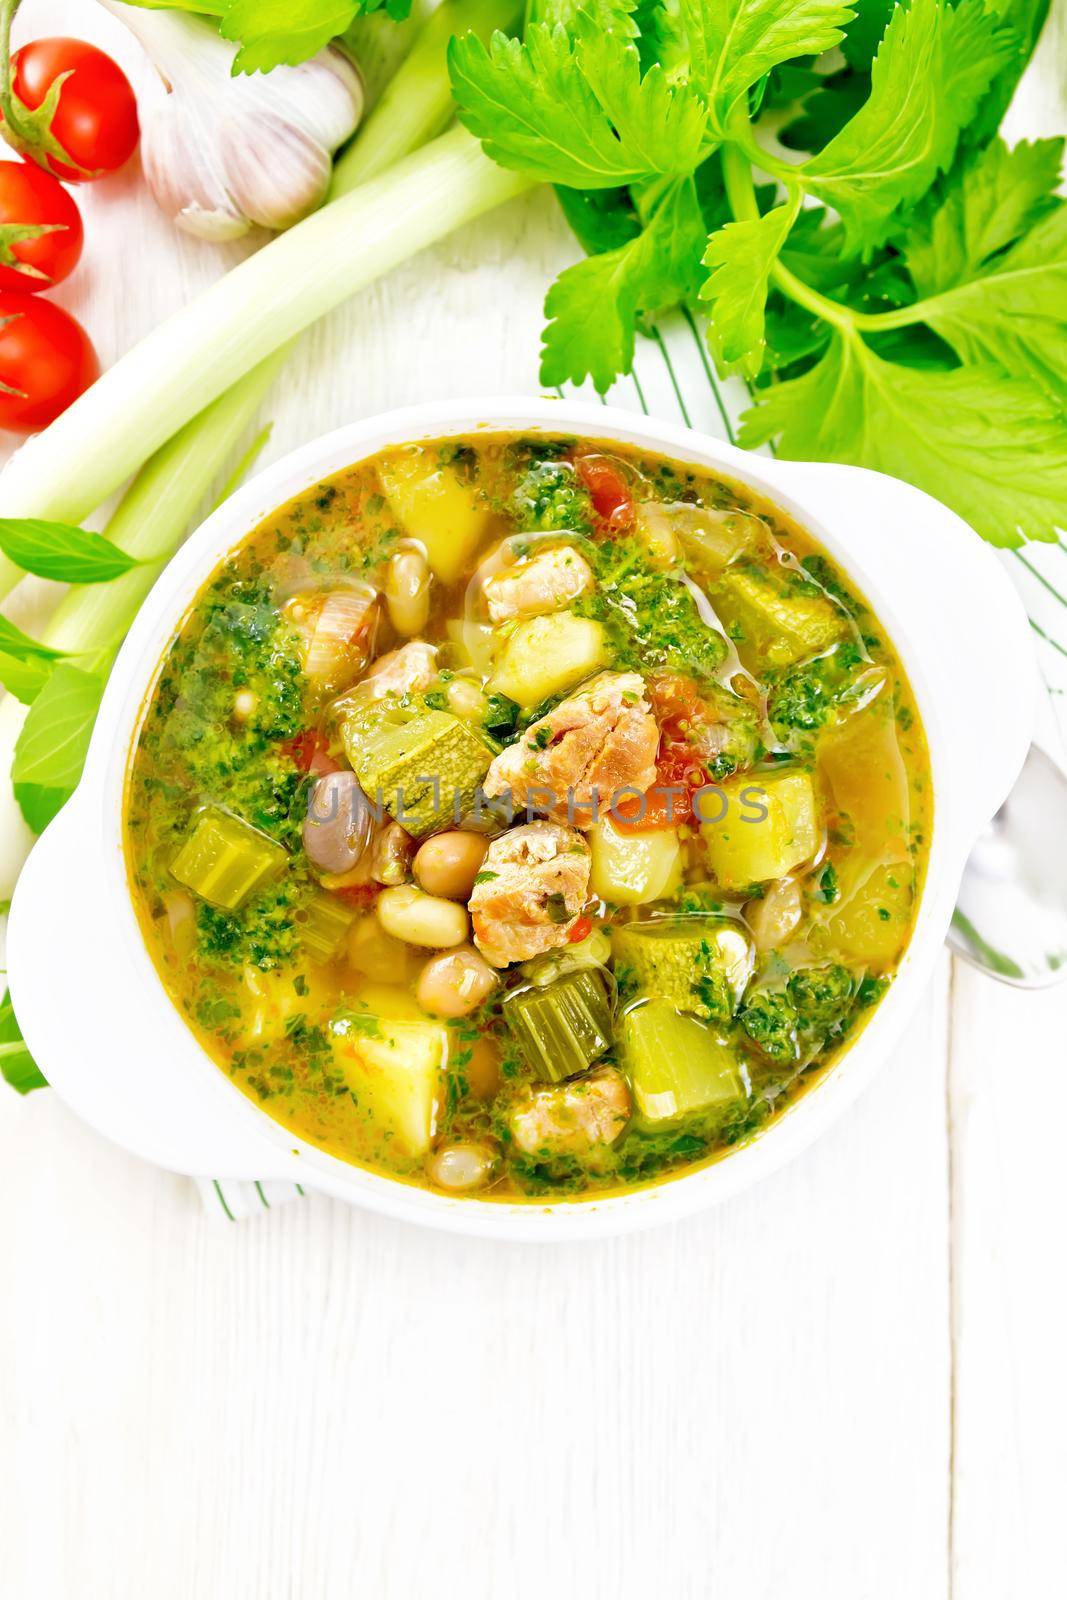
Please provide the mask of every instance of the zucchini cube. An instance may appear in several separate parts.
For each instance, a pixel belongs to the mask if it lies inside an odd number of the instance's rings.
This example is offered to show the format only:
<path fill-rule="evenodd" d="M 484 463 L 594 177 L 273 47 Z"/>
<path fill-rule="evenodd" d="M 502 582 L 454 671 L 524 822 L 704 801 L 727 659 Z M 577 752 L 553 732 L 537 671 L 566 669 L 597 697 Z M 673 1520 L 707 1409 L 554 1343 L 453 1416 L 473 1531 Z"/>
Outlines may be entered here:
<path fill-rule="evenodd" d="M 414 713 L 406 720 L 369 727 L 361 721 L 346 725 L 343 734 L 348 758 L 366 795 L 375 804 L 380 804 L 413 837 L 419 840 L 455 822 L 473 808 L 478 790 L 490 764 L 493 754 L 472 725 L 447 712 L 431 710 Z"/>
<path fill-rule="evenodd" d="M 779 588 L 764 570 L 747 566 L 727 571 L 716 587 L 715 604 L 723 621 L 739 627 L 743 636 L 738 645 L 744 657 L 746 644 L 750 655 L 773 667 L 790 666 L 803 659 L 822 653 L 845 635 L 849 628 L 845 617 L 826 596 L 820 593 L 789 592 Z"/>
<path fill-rule="evenodd" d="M 626 967 L 632 973 L 641 995 L 666 1000 L 682 1011 L 725 1022 L 731 1019 L 753 970 L 754 952 L 751 937 L 738 921 L 694 917 L 668 917 L 616 927 L 611 935 L 615 968 Z"/>

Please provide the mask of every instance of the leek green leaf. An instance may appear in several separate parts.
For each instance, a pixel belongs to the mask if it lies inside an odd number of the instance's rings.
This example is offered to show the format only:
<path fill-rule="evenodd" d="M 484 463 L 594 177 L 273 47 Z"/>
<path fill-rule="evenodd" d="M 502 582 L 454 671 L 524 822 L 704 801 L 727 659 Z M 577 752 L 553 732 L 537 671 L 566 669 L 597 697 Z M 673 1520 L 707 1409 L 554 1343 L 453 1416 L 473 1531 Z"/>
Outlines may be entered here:
<path fill-rule="evenodd" d="M 133 569 L 138 562 L 101 535 L 64 523 L 28 518 L 0 518 L 0 550 L 25 571 L 46 579 L 75 584 L 88 584 L 109 581 Z"/>
<path fill-rule="evenodd" d="M 777 385 L 744 417 L 740 443 L 749 448 L 777 438 L 781 454 L 792 458 L 834 461 L 869 467 L 905 479 L 944 502 L 994 545 L 1011 546 L 1026 538 L 1050 540 L 1067 504 L 1067 426 L 1056 405 L 1033 383 L 987 365 L 943 369 L 918 368 L 884 360 L 859 339 L 835 334 L 826 355 L 803 376 Z"/>

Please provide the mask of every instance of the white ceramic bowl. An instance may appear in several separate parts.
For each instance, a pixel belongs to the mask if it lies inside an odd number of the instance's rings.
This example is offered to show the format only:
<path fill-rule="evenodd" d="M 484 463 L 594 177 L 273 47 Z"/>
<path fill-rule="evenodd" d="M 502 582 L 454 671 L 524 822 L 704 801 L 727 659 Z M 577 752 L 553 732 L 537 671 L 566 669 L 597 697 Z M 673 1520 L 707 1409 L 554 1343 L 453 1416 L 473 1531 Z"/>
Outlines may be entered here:
<path fill-rule="evenodd" d="M 347 426 L 294 452 L 243 487 L 212 514 L 169 566 L 149 597 L 121 650 L 104 699 L 79 790 L 35 847 L 18 886 L 9 924 L 9 982 L 26 1041 L 54 1089 L 94 1128 L 150 1161 L 180 1172 L 229 1178 L 290 1179 L 386 1214 L 472 1235 L 532 1240 L 579 1238 L 625 1231 L 696 1211 L 742 1189 L 795 1155 L 836 1118 L 885 1061 L 930 976 L 944 939 L 966 855 L 1014 782 L 1028 746 L 1037 701 L 1034 659 L 1026 615 L 993 554 L 952 512 L 906 484 L 862 469 L 786 462 L 755 456 L 685 429 L 594 406 L 546 400 L 506 399 L 419 406 Z M 420 1190 L 351 1166 L 302 1142 L 265 1115 L 212 1064 L 168 998 L 144 947 L 126 887 L 121 825 L 124 776 L 139 713 L 166 646 L 215 565 L 270 512 L 318 480 L 392 444 L 488 430 L 580 434 L 634 445 L 722 473 L 767 495 L 816 536 L 871 602 L 911 678 L 930 744 L 935 801 L 929 869 L 914 933 L 895 982 L 854 1045 L 818 1085 L 752 1143 L 689 1175 L 616 1198 L 540 1205 L 481 1202 Z"/>

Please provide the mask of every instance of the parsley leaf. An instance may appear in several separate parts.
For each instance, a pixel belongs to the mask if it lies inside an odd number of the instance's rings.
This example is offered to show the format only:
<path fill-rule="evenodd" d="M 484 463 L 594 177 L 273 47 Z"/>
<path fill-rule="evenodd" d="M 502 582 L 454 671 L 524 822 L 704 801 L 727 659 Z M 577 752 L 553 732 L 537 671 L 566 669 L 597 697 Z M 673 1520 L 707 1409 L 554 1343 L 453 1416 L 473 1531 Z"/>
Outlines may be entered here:
<path fill-rule="evenodd" d="M 800 169 L 804 184 L 841 214 L 849 248 L 868 251 L 887 237 L 893 212 L 903 203 L 919 200 L 939 173 L 952 162 L 959 135 L 997 73 L 1014 52 L 1013 37 L 986 12 L 982 0 L 961 0 L 955 8 L 940 0 L 915 0 L 907 7 L 896 7 L 873 64 L 870 99 L 829 144 Z"/>
<path fill-rule="evenodd" d="M 977 276 L 998 252 L 1012 245 L 1034 222 L 1057 204 L 1055 196 L 1064 152 L 1063 139 L 1045 139 L 1031 143 L 1021 142 L 1011 149 L 998 137 L 983 150 L 966 155 L 913 218 L 900 240 L 903 256 L 918 293 L 931 296 Z"/>
<path fill-rule="evenodd" d="M 796 213 L 796 202 L 776 207 L 757 220 L 734 221 L 712 235 L 703 260 L 713 269 L 699 294 L 713 304 L 707 337 L 721 375 L 739 372 L 748 377 L 756 377 L 763 363 L 765 348 L 765 312 L 771 269 L 783 246 Z"/>
<path fill-rule="evenodd" d="M 527 28 L 524 44 L 496 32 L 488 49 L 475 34 L 452 39 L 447 57 L 460 119 L 482 141 L 487 154 L 502 165 L 543 181 L 580 189 L 613 188 L 663 175 L 686 175 L 698 164 L 707 118 L 704 103 L 687 84 L 672 85 L 659 64 L 642 77 L 637 47 L 617 33 L 584 28 L 576 38 L 561 27 L 537 23 Z"/>
<path fill-rule="evenodd" d="M 926 322 L 967 362 L 992 361 L 1011 373 L 1029 375 L 1062 409 L 1067 391 L 1067 320 L 1062 313 L 1067 300 L 1067 203 L 1061 203 L 1008 252 L 998 257 L 981 275 L 932 301 L 924 314 Z"/>
<path fill-rule="evenodd" d="M 841 42 L 843 26 L 852 12 L 837 0 L 733 0 L 678 0 L 674 29 L 675 51 L 686 60 L 690 79 L 708 98 L 715 128 L 725 133 L 733 112 L 748 89 L 775 66 L 801 56 L 817 55 Z"/>
<path fill-rule="evenodd" d="M 1014 545 L 1022 538 L 1049 539 L 1067 501 L 1067 434 L 1057 408 L 1031 381 L 1009 377 L 991 366 L 965 366 L 954 369 L 922 369 L 884 360 L 859 338 L 835 334 L 827 353 L 808 373 L 774 387 L 744 418 L 740 442 L 750 448 L 777 437 L 781 453 L 791 458 L 836 461 L 873 468 L 912 482 L 954 509 L 994 545 Z"/>
<path fill-rule="evenodd" d="M 234 63 L 234 72 L 267 72 L 279 65 L 296 65 L 312 56 L 350 26 L 357 14 L 380 9 L 384 0 L 310 0 L 222 0 L 220 30 L 222 36 L 241 45 Z M 410 12 L 410 0 L 385 0 L 385 8 L 392 20 L 402 20 Z"/>
<path fill-rule="evenodd" d="M 706 233 L 692 178 L 670 183 L 660 197 L 645 229 L 617 248 L 587 257 L 564 271 L 550 289 L 544 307 L 549 320 L 543 335 L 541 379 L 548 386 L 570 381 L 580 384 L 589 375 L 600 392 L 607 391 L 618 372 L 628 370 L 633 361 L 636 320 L 640 314 L 684 301 L 697 292 L 699 257 Z"/>

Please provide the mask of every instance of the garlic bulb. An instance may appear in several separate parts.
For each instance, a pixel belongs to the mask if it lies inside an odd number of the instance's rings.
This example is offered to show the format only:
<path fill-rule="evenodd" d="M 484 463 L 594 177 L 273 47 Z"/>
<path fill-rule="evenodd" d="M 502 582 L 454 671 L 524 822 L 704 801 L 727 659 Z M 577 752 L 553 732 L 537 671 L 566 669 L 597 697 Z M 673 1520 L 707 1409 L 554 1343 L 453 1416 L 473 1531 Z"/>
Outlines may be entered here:
<path fill-rule="evenodd" d="M 238 238 L 257 225 L 276 230 L 291 226 L 322 202 L 330 182 L 333 151 L 351 135 L 362 117 L 363 93 L 359 73 L 342 51 L 330 46 L 297 67 L 280 66 L 265 74 L 231 76 L 237 46 L 222 39 L 212 24 L 193 14 L 148 9 L 102 0 L 139 39 L 157 69 L 139 96 L 142 162 L 149 187 L 160 207 L 184 230 L 215 242 Z"/>

